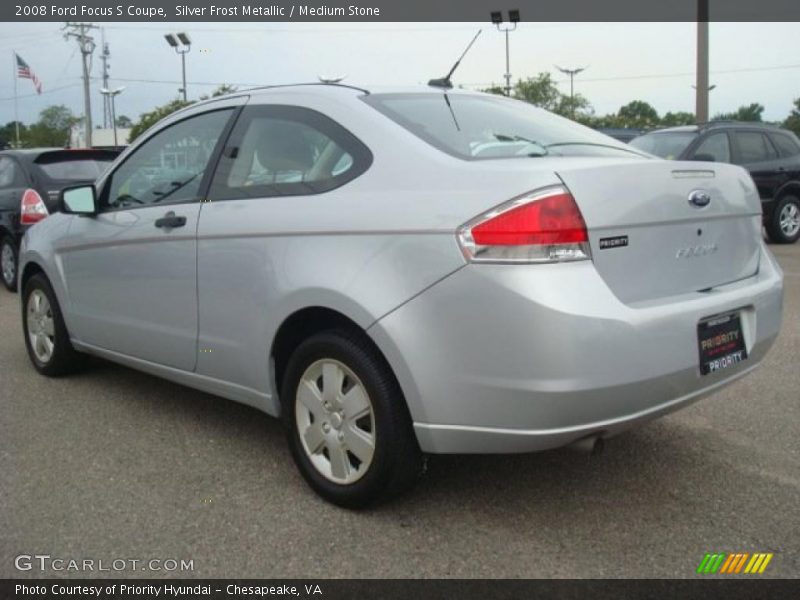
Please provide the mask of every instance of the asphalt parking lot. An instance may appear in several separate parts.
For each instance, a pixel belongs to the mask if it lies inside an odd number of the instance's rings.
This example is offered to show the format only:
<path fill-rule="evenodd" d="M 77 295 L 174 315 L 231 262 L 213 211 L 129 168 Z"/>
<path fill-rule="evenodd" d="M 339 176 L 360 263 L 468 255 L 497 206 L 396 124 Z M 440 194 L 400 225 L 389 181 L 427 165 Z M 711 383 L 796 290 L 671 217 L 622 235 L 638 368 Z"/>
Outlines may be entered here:
<path fill-rule="evenodd" d="M 22 339 L 17 296 L 0 290 L 0 577 L 67 576 L 65 572 L 16 571 L 14 556 L 39 553 L 69 559 L 193 559 L 194 570 L 180 576 L 204 577 L 691 577 L 706 551 L 776 553 L 763 578 L 800 576 L 800 428 L 800 244 L 772 247 L 785 272 L 786 297 L 783 332 L 762 367 L 752 375 L 699 404 L 609 441 L 600 457 L 563 450 L 519 456 L 443 456 L 431 458 L 427 475 L 413 493 L 369 512 L 348 512 L 324 503 L 306 487 L 288 455 L 279 423 L 252 409 L 98 360 L 84 373 L 57 381 L 39 376 L 29 364 Z M 167 573 L 128 570 L 108 575 L 161 577 Z"/>

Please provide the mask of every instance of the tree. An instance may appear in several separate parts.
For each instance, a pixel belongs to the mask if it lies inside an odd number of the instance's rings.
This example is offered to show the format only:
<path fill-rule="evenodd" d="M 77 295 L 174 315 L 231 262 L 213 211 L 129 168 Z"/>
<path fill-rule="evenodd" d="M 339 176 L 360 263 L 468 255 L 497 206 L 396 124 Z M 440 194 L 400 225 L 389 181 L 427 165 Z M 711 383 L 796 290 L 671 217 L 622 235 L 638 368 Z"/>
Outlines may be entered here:
<path fill-rule="evenodd" d="M 784 127 L 793 131 L 796 135 L 800 136 L 800 98 L 797 98 L 794 102 L 794 108 L 791 112 L 789 116 L 783 124 Z"/>
<path fill-rule="evenodd" d="M 217 97 L 236 92 L 238 87 L 232 85 L 226 84 L 222 84 L 212 91 L 211 97 Z"/>
<path fill-rule="evenodd" d="M 764 110 L 764 106 L 758 103 L 751 103 L 753 104 L 740 106 L 736 111 L 728 113 L 719 113 L 713 117 L 712 121 L 723 120 L 727 120 L 753 122 L 762 122 L 762 115 Z"/>
<path fill-rule="evenodd" d="M 481 92 L 493 94 L 498 95 L 505 95 L 505 89 L 501 86 L 496 85 L 492 84 L 489 88 L 482 89 Z"/>
<path fill-rule="evenodd" d="M 16 143 L 16 121 L 11 121 L 0 127 L 0 149 L 9 147 L 13 147 Z M 19 123 L 19 130 L 21 143 L 26 138 L 28 129 L 26 125 L 20 122 Z"/>
<path fill-rule="evenodd" d="M 591 118 L 593 111 L 588 99 L 580 94 L 576 94 L 572 97 L 561 93 L 549 72 L 541 72 L 536 76 L 517 81 L 512 90 L 512 97 L 563 116 L 574 118 L 579 121 L 585 121 Z M 502 86 L 493 85 L 481 91 L 499 95 L 504 95 L 505 90 Z"/>
<path fill-rule="evenodd" d="M 534 105 L 550 111 L 555 111 L 559 106 L 562 100 L 562 95 L 549 73 L 543 72 L 538 74 L 535 78 L 527 78 L 523 80 L 518 80 L 513 89 L 512 94 L 514 98 L 528 102 Z"/>
<path fill-rule="evenodd" d="M 676 112 L 668 112 L 661 118 L 661 125 L 665 127 L 669 127 L 685 125 L 691 125 L 695 123 L 696 119 L 694 114 L 689 112 L 680 111 Z"/>
<path fill-rule="evenodd" d="M 617 114 L 619 122 L 618 127 L 635 128 L 643 129 L 655 127 L 659 125 L 660 121 L 658 113 L 655 108 L 645 101 L 639 100 L 634 100 L 623 106 L 619 110 Z"/>
<path fill-rule="evenodd" d="M 130 143 L 152 126 L 165 117 L 176 111 L 181 109 L 194 103 L 194 101 L 184 102 L 182 99 L 178 98 L 162 106 L 156 108 L 149 112 L 141 114 L 139 120 L 130 126 L 131 128 L 128 141 Z M 236 87 L 226 84 L 222 84 L 212 92 L 211 97 L 216 97 L 236 91 Z M 205 100 L 210 97 L 201 95 L 200 100 Z M 118 118 L 118 126 L 122 127 Z"/>
<path fill-rule="evenodd" d="M 128 117 L 124 115 L 120 115 L 116 117 L 116 126 L 119 128 L 132 128 L 133 124 L 132 120 Z"/>
<path fill-rule="evenodd" d="M 189 106 L 193 102 L 185 102 L 181 99 L 176 99 L 166 104 L 156 108 L 149 112 L 143 113 L 137 122 L 132 125 L 128 141 L 130 143 L 152 126 L 163 118 L 182 108 Z"/>
<path fill-rule="evenodd" d="M 210 98 L 222 96 L 237 91 L 237 87 L 227 84 L 221 84 L 211 92 L 211 95 L 203 95 L 199 97 L 199 100 L 206 100 Z"/>
<path fill-rule="evenodd" d="M 565 117 L 571 118 L 579 122 L 585 122 L 590 121 L 594 112 L 587 98 L 580 94 L 574 94 L 574 96 L 565 95 L 561 95 L 557 105 L 553 111 L 555 113 Z"/>
<path fill-rule="evenodd" d="M 28 129 L 24 142 L 27 147 L 62 147 L 68 144 L 72 127 L 83 120 L 78 117 L 74 116 L 70 109 L 62 105 L 53 105 L 41 110 L 39 120 Z"/>

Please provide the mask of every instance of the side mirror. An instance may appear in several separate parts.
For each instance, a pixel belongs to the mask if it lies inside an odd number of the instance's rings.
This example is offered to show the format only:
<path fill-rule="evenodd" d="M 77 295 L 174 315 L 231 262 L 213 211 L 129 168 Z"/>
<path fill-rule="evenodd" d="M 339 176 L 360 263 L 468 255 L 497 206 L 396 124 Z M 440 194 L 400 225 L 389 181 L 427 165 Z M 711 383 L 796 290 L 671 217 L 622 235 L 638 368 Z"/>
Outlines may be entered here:
<path fill-rule="evenodd" d="M 82 185 L 64 189 L 61 193 L 60 202 L 60 211 L 68 214 L 93 215 L 97 213 L 97 206 L 96 191 L 94 185 Z"/>
<path fill-rule="evenodd" d="M 713 162 L 717 162 L 715 157 L 713 155 L 709 154 L 695 154 L 692 158 L 692 160 L 696 161 Z"/>

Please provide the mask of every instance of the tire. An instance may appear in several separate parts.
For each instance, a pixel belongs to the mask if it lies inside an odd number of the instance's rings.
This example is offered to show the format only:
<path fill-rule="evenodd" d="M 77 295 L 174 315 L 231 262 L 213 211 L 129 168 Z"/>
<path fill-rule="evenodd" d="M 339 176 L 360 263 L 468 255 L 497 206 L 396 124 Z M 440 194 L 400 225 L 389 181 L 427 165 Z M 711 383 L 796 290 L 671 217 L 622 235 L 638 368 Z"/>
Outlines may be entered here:
<path fill-rule="evenodd" d="M 17 276 L 18 254 L 16 246 L 12 238 L 7 235 L 0 240 L 0 277 L 4 286 L 11 292 L 17 292 Z"/>
<path fill-rule="evenodd" d="M 791 194 L 785 194 L 778 202 L 769 220 L 766 225 L 767 232 L 771 241 L 778 244 L 788 244 L 795 243 L 800 237 L 800 199 L 797 195 Z"/>
<path fill-rule="evenodd" d="M 72 373 L 80 369 L 84 364 L 85 356 L 77 352 L 72 345 L 56 297 L 48 280 L 43 274 L 39 273 L 31 277 L 24 285 L 22 309 L 23 333 L 29 357 L 37 371 L 45 376 L 56 377 Z"/>
<path fill-rule="evenodd" d="M 312 489 L 329 502 L 348 508 L 362 508 L 397 495 L 412 487 L 422 472 L 422 454 L 417 443 L 403 394 L 387 363 L 365 335 L 347 330 L 333 330 L 316 334 L 302 342 L 290 358 L 284 375 L 281 395 L 283 420 L 291 454 L 301 473 Z"/>

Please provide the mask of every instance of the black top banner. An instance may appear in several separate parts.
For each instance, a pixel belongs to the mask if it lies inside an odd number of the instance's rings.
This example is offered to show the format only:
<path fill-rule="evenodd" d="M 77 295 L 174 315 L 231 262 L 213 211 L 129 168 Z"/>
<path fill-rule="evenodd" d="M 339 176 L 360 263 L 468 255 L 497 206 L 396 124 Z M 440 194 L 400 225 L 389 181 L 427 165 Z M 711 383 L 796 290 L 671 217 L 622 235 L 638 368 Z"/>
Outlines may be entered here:
<path fill-rule="evenodd" d="M 510 10 L 518 10 L 520 20 L 528 22 L 574 21 L 583 22 L 613 22 L 664 22 L 697 21 L 707 7 L 708 21 L 770 22 L 800 21 L 800 0 L 466 0 L 320 0 L 311 2 L 278 0 L 54 0 L 11 0 L 0 3 L 0 21 L 134 21 L 161 22 L 177 21 L 262 22 L 314 21 L 319 22 L 413 22 L 417 21 L 478 22 L 489 21 L 491 11 L 501 11 L 504 20 L 508 20 Z"/>

